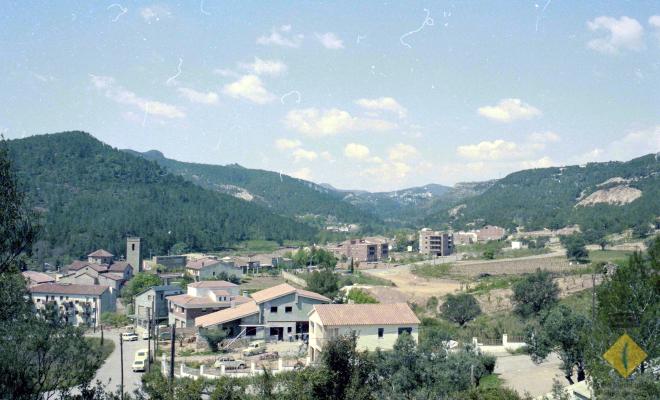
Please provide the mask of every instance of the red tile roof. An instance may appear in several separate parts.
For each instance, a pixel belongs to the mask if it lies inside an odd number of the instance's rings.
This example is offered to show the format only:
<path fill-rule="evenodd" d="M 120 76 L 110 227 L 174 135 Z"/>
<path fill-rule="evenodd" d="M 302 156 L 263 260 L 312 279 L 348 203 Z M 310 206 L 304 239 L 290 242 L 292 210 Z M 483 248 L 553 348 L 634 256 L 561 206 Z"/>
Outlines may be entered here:
<path fill-rule="evenodd" d="M 202 258 L 188 262 L 186 265 L 186 269 L 200 270 L 207 267 L 219 264 L 221 263 L 221 261 L 213 258 L 208 257 L 204 257 Z"/>
<path fill-rule="evenodd" d="M 259 313 L 259 308 L 254 301 L 250 301 L 250 302 L 239 305 L 233 308 L 217 311 L 204 316 L 202 316 L 195 318 L 195 326 L 200 327 L 205 327 L 217 325 L 243 318 Z"/>
<path fill-rule="evenodd" d="M 110 265 L 108 270 L 112 272 L 121 272 L 121 273 L 125 272 L 125 270 L 129 268 L 134 268 L 131 264 L 126 261 L 117 261 L 115 262 L 114 262 Z"/>
<path fill-rule="evenodd" d="M 187 294 L 178 295 L 167 297 L 168 300 L 175 304 L 184 308 L 192 308 L 215 307 L 228 307 L 230 302 L 215 302 L 207 297 L 203 297 L 191 296 Z"/>
<path fill-rule="evenodd" d="M 213 289 L 218 288 L 236 287 L 239 286 L 233 283 L 221 280 L 216 280 L 214 281 L 202 281 L 189 284 L 188 283 L 188 287 Z"/>
<path fill-rule="evenodd" d="M 298 289 L 288 284 L 285 283 L 275 286 L 253 293 L 251 296 L 258 304 L 294 293 L 296 293 L 300 296 L 315 299 L 326 302 L 332 301 L 326 297 L 316 293 L 309 291 Z"/>
<path fill-rule="evenodd" d="M 44 283 L 30 287 L 30 292 L 42 294 L 83 295 L 98 296 L 110 289 L 108 286 L 96 285 L 70 284 L 48 283 Z"/>
<path fill-rule="evenodd" d="M 26 271 L 22 272 L 22 274 L 25 278 L 36 284 L 46 283 L 50 282 L 54 282 L 55 280 L 54 278 L 47 274 L 35 271 Z"/>
<path fill-rule="evenodd" d="M 113 257 L 114 255 L 107 251 L 103 249 L 100 249 L 88 254 L 88 257 Z"/>
<path fill-rule="evenodd" d="M 420 321 L 411 309 L 406 303 L 396 303 L 394 304 L 318 304 L 313 306 L 313 310 L 310 315 L 316 312 L 324 326 L 347 326 L 370 325 L 419 325 Z"/>

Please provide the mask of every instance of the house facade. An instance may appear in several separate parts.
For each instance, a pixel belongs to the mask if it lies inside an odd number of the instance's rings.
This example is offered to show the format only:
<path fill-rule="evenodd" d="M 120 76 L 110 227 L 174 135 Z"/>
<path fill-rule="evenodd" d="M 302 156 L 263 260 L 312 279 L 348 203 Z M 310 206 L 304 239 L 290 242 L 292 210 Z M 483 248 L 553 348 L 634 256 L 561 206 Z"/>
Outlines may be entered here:
<path fill-rule="evenodd" d="M 194 260 L 188 261 L 185 268 L 186 272 L 191 276 L 195 278 L 196 281 L 201 281 L 205 279 L 213 279 L 221 275 L 222 272 L 240 278 L 244 275 L 240 267 L 239 269 L 234 262 L 226 259 L 218 259 L 215 257 L 207 256 Z"/>
<path fill-rule="evenodd" d="M 503 227 L 487 225 L 483 227 L 474 231 L 476 233 L 478 242 L 484 242 L 502 240 L 506 235 L 506 231 Z"/>
<path fill-rule="evenodd" d="M 326 297 L 316 293 L 296 288 L 288 284 L 281 284 L 252 294 L 249 302 L 241 304 L 226 310 L 218 311 L 202 317 L 196 318 L 195 325 L 200 328 L 219 327 L 229 329 L 229 337 L 245 336 L 251 339 L 290 340 L 301 339 L 308 334 L 309 330 L 308 314 L 316 304 L 328 304 L 331 300 Z"/>
<path fill-rule="evenodd" d="M 178 295 L 183 293 L 182 288 L 178 285 L 161 285 L 149 288 L 136 295 L 134 299 L 134 309 L 135 326 L 143 330 L 147 330 L 149 326 L 149 319 L 152 318 L 152 321 L 158 325 L 168 322 L 168 316 L 169 312 L 168 303 L 168 297 Z"/>
<path fill-rule="evenodd" d="M 309 315 L 309 356 L 314 363 L 319 361 L 325 345 L 330 340 L 343 335 L 355 334 L 357 338 L 357 350 L 362 351 L 372 351 L 376 349 L 391 350 L 401 334 L 406 333 L 410 334 L 414 341 L 418 343 L 418 332 L 420 321 L 407 304 L 402 303 L 396 304 L 323 304 L 315 305 Z"/>
<path fill-rule="evenodd" d="M 226 309 L 250 300 L 238 295 L 238 285 L 224 281 L 202 281 L 194 283 L 188 285 L 186 293 L 167 297 L 169 313 L 169 324 L 178 327 L 191 327 L 195 326 L 195 318 L 200 317 L 221 310 Z"/>
<path fill-rule="evenodd" d="M 38 312 L 45 313 L 49 311 L 56 311 L 63 320 L 72 325 L 77 326 L 83 325 L 90 326 L 98 326 L 103 312 L 116 312 L 116 299 L 108 286 L 53 283 L 45 283 L 29 287 L 33 303 Z"/>

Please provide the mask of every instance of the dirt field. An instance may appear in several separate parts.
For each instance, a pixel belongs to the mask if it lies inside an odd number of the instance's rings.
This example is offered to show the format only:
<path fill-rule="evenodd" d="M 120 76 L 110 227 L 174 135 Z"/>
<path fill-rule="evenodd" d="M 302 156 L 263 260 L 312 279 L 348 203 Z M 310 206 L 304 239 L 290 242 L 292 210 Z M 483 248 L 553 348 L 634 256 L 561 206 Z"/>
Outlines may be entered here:
<path fill-rule="evenodd" d="M 257 277 L 251 277 L 250 281 L 246 283 L 241 284 L 241 290 L 246 290 L 252 292 L 268 288 L 280 284 L 285 283 L 285 280 L 280 276 L 270 277 L 272 276 L 259 276 Z"/>
<path fill-rule="evenodd" d="M 558 256 L 555 252 L 545 255 L 515 259 L 484 261 L 466 261 L 453 264 L 449 272 L 452 275 L 468 277 L 469 278 L 476 277 L 480 274 L 501 275 L 521 274 L 534 272 L 538 268 L 554 272 L 560 272 L 571 268 L 570 262 L 563 256 Z"/>
<path fill-rule="evenodd" d="M 381 295 L 384 299 L 389 298 L 405 298 L 409 301 L 415 302 L 419 304 L 425 304 L 427 299 L 433 296 L 440 297 L 460 290 L 462 286 L 461 282 L 451 279 L 427 279 L 418 277 L 412 274 L 407 266 L 392 268 L 384 270 L 368 270 L 362 272 L 381 278 L 388 279 L 394 283 L 397 287 L 379 287 L 378 292 L 374 292 L 370 290 L 380 302 Z M 400 297 L 402 293 L 405 297 Z"/>
<path fill-rule="evenodd" d="M 457 279 L 448 278 L 444 279 L 423 278 L 410 273 L 410 266 L 400 266 L 395 268 L 370 270 L 362 271 L 364 273 L 392 281 L 397 287 L 380 287 L 376 286 L 365 288 L 370 292 L 382 303 L 390 303 L 406 301 L 424 304 L 432 295 L 440 298 L 444 295 L 461 291 L 465 289 L 465 284 Z M 462 274 L 456 273 L 457 278 L 468 276 L 473 277 L 479 274 L 473 271 L 487 272 L 492 275 L 517 274 L 532 272 L 539 268 L 557 271 L 567 270 L 571 267 L 567 262 L 556 257 L 540 257 L 532 260 L 516 260 L 484 262 L 475 262 L 467 264 L 460 263 L 451 268 L 461 271 L 470 270 L 470 274 Z M 492 312 L 508 310 L 512 308 L 510 297 L 513 290 L 508 289 L 495 289 L 487 293 L 476 296 L 484 312 L 488 313 Z M 591 275 L 571 275 L 555 279 L 560 289 L 560 297 L 565 297 L 569 295 L 592 287 Z"/>
<path fill-rule="evenodd" d="M 503 311 L 507 311 L 512 309 L 512 304 L 510 299 L 513 293 L 511 289 L 495 289 L 488 293 L 475 296 L 479 302 L 483 312 L 488 313 Z M 575 293 L 592 288 L 592 276 L 588 275 L 578 275 L 559 278 L 554 279 L 560 289 L 559 297 L 563 298 Z M 596 285 L 600 284 L 601 278 L 597 276 Z"/>

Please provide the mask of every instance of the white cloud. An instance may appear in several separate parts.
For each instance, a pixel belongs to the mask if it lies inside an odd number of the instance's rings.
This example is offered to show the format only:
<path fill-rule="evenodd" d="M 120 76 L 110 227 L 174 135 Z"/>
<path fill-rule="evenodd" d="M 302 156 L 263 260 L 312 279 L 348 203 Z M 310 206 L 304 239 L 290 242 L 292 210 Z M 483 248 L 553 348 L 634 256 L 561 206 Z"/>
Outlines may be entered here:
<path fill-rule="evenodd" d="M 301 44 L 304 37 L 304 35 L 300 34 L 294 35 L 290 34 L 291 32 L 291 25 L 284 25 L 279 28 L 273 28 L 269 36 L 262 36 L 256 39 L 256 43 L 262 45 L 271 45 L 294 48 L 298 48 Z"/>
<path fill-rule="evenodd" d="M 379 163 L 381 164 L 366 168 L 362 172 L 362 174 L 376 179 L 381 182 L 400 182 L 407 177 L 412 170 L 411 166 L 403 162 L 395 161 L 396 162 Z"/>
<path fill-rule="evenodd" d="M 140 11 L 140 15 L 144 21 L 150 24 L 155 21 L 155 23 L 166 17 L 172 16 L 168 7 L 160 5 L 151 5 L 153 6 L 143 7 Z"/>
<path fill-rule="evenodd" d="M 332 163 L 336 161 L 330 152 L 326 151 L 324 151 L 320 153 L 320 157 L 326 161 L 330 162 Z"/>
<path fill-rule="evenodd" d="M 368 110 L 373 111 L 387 111 L 397 113 L 400 118 L 405 118 L 407 114 L 407 109 L 397 102 L 394 98 L 390 97 L 379 97 L 381 98 L 370 99 L 364 98 L 356 100 L 355 103 L 360 106 Z"/>
<path fill-rule="evenodd" d="M 302 144 L 299 140 L 293 139 L 280 138 L 276 140 L 275 145 L 279 150 L 288 150 L 300 147 Z"/>
<path fill-rule="evenodd" d="M 527 120 L 541 115 L 542 114 L 540 110 L 516 98 L 507 98 L 502 100 L 495 106 L 486 106 L 478 108 L 478 113 L 483 116 L 492 120 L 506 123 L 523 119 Z"/>
<path fill-rule="evenodd" d="M 614 141 L 607 147 L 607 155 L 610 159 L 627 160 L 646 154 L 660 152 L 660 125 L 655 126 L 647 129 L 634 131 L 627 134 L 622 138 Z"/>
<path fill-rule="evenodd" d="M 370 154 L 370 151 L 368 147 L 364 145 L 355 143 L 348 143 L 344 149 L 344 155 L 349 158 L 361 160 L 364 160 L 368 158 Z"/>
<path fill-rule="evenodd" d="M 335 50 L 344 48 L 343 41 L 335 34 L 331 32 L 321 34 L 317 33 L 316 32 L 316 36 L 319 41 L 325 48 Z"/>
<path fill-rule="evenodd" d="M 530 135 L 529 138 L 530 141 L 538 143 L 555 143 L 561 140 L 560 136 L 554 132 L 550 131 L 544 132 L 535 132 Z"/>
<path fill-rule="evenodd" d="M 186 115 L 183 110 L 176 106 L 161 102 L 149 100 L 138 96 L 138 95 L 116 84 L 114 78 L 106 76 L 102 76 L 90 75 L 91 82 L 95 88 L 103 92 L 106 97 L 118 103 L 128 105 L 134 106 L 141 110 L 142 112 L 171 119 L 176 118 L 184 118 Z"/>
<path fill-rule="evenodd" d="M 260 78 L 255 75 L 244 75 L 235 82 L 225 85 L 222 92 L 234 98 L 242 98 L 258 104 L 263 104 L 268 103 L 274 100 L 275 96 L 266 90 Z"/>
<path fill-rule="evenodd" d="M 307 150 L 300 148 L 296 148 L 292 153 L 295 162 L 303 161 L 312 161 L 317 159 L 318 158 L 318 154 L 316 152 Z"/>
<path fill-rule="evenodd" d="M 182 87 L 177 89 L 180 95 L 184 97 L 190 101 L 194 103 L 207 104 L 209 105 L 218 104 L 219 100 L 219 97 L 217 93 L 210 91 L 206 93 L 197 91 L 193 89 L 189 88 L 184 88 Z"/>
<path fill-rule="evenodd" d="M 499 139 L 494 141 L 483 141 L 477 144 L 459 146 L 457 149 L 457 154 L 463 158 L 477 160 L 495 160 L 519 158 L 521 155 L 521 151 L 519 147 L 516 143 L 504 141 L 504 140 Z"/>
<path fill-rule="evenodd" d="M 551 158 L 547 156 L 541 158 L 536 160 L 526 161 L 522 161 L 520 164 L 520 168 L 524 169 L 528 169 L 545 168 L 553 166 L 553 162 Z"/>
<path fill-rule="evenodd" d="M 398 143 L 388 149 L 388 155 L 390 160 L 399 161 L 405 161 L 411 158 L 418 157 L 419 154 L 417 149 L 413 146 L 408 144 Z"/>
<path fill-rule="evenodd" d="M 282 74 L 287 71 L 287 66 L 283 62 L 276 60 L 263 60 L 255 56 L 254 62 L 250 63 L 244 63 L 240 64 L 241 67 L 257 75 L 266 75 L 277 76 Z"/>
<path fill-rule="evenodd" d="M 655 28 L 660 28 L 660 15 L 654 15 L 650 17 L 648 21 L 649 25 L 650 25 Z"/>
<path fill-rule="evenodd" d="M 296 178 L 311 181 L 312 179 L 312 174 L 310 168 L 305 167 L 291 173 L 291 177 L 292 176 Z"/>
<path fill-rule="evenodd" d="M 369 118 L 363 118 L 355 117 L 346 111 L 335 108 L 323 110 L 312 108 L 305 109 L 295 109 L 288 112 L 285 118 L 285 123 L 288 127 L 306 135 L 318 137 L 333 135 L 343 132 L 356 131 L 385 131 L 395 129 L 397 125 L 385 120 Z"/>
<path fill-rule="evenodd" d="M 232 70 L 228 69 L 221 68 L 213 69 L 213 73 L 220 76 L 225 77 L 236 78 L 240 76 L 240 74 Z"/>
<path fill-rule="evenodd" d="M 635 19 L 624 16 L 618 19 L 611 17 L 601 16 L 587 22 L 587 26 L 592 32 L 603 31 L 607 31 L 608 35 L 604 37 L 591 40 L 587 44 L 588 47 L 596 51 L 606 54 L 617 54 L 622 50 L 631 50 L 638 51 L 643 49 L 644 45 L 642 40 L 643 32 L 643 26 Z"/>

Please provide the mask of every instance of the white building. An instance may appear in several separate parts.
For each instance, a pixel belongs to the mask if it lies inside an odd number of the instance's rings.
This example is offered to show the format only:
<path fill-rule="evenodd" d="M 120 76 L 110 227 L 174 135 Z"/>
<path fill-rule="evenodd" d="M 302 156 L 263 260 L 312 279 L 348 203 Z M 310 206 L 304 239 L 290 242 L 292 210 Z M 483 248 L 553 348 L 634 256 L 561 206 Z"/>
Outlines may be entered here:
<path fill-rule="evenodd" d="M 405 332 L 409 333 L 417 344 L 418 338 L 418 329 L 420 322 L 408 305 L 403 303 L 395 304 L 317 304 L 309 314 L 309 345 L 311 361 L 315 362 L 319 360 L 326 342 L 336 337 L 353 333 L 357 334 L 357 350 L 362 351 L 367 350 L 371 351 L 377 348 L 384 350 L 391 350 L 399 336 Z"/>
<path fill-rule="evenodd" d="M 67 323 L 77 326 L 81 325 L 96 326 L 100 325 L 101 314 L 105 312 L 116 312 L 116 298 L 110 291 L 109 286 L 93 285 L 49 283 L 45 283 L 32 286 L 29 288 L 35 308 L 40 312 L 46 311 L 47 307 L 55 307 L 59 313 L 59 316 L 64 319 Z"/>

